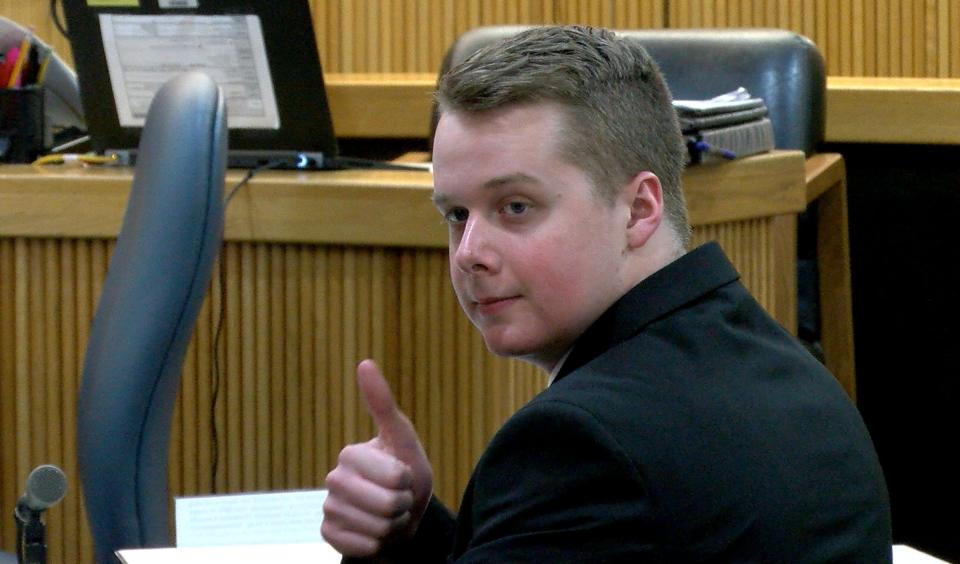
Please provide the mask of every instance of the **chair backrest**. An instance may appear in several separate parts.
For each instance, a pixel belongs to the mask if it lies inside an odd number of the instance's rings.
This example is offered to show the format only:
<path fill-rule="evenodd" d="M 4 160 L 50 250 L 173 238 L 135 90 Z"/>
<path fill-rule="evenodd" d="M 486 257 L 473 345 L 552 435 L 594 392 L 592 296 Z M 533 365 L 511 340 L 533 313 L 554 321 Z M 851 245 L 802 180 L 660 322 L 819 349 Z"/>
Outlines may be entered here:
<path fill-rule="evenodd" d="M 776 148 L 803 150 L 810 155 L 824 139 L 826 81 L 823 59 L 813 43 L 801 35 L 785 30 L 753 28 L 712 28 L 708 29 L 663 29 L 617 30 L 617 34 L 638 39 L 657 62 L 675 99 L 705 99 L 734 90 L 742 85 L 753 95 L 765 100 L 774 129 Z M 440 75 L 484 46 L 516 34 L 531 26 L 488 26 L 475 28 L 461 35 L 449 49 L 441 66 Z M 437 119 L 435 110 L 431 130 L 431 140 Z"/>
<path fill-rule="evenodd" d="M 77 409 L 77 446 L 80 478 L 98 562 L 115 562 L 114 549 L 169 545 L 167 469 L 171 418 L 185 353 L 223 237 L 223 196 L 227 146 L 226 110 L 220 88 L 208 77 L 199 73 L 188 73 L 172 79 L 159 90 L 152 102 L 142 131 L 133 183 L 123 221 L 97 307 L 86 351 Z"/>

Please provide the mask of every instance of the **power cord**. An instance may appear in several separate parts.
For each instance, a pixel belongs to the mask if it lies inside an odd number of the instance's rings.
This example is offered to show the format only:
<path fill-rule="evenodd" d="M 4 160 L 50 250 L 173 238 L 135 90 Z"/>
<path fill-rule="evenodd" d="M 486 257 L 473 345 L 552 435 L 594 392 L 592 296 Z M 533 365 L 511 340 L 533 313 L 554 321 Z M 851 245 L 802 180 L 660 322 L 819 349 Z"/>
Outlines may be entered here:
<path fill-rule="evenodd" d="M 226 269 L 222 258 L 221 258 L 218 275 L 218 281 L 220 296 L 220 305 L 212 345 L 211 343 L 213 363 L 211 378 L 211 406 L 209 423 L 211 436 L 212 463 L 210 481 L 213 495 L 217 493 L 217 478 L 219 451 L 219 438 L 216 420 L 216 410 L 222 378 L 220 360 L 220 340 L 225 319 L 226 301 Z M 277 168 L 284 165 L 284 161 L 275 160 L 248 170 L 243 178 L 229 190 L 224 200 L 223 206 L 225 215 L 227 207 L 232 199 L 242 187 L 246 185 L 255 175 L 264 170 Z M 221 252 L 221 257 L 226 256 Z"/>
<path fill-rule="evenodd" d="M 87 154 L 63 153 L 52 153 L 37 158 L 31 164 L 35 166 L 39 166 L 55 164 L 70 165 L 109 165 L 118 163 L 118 158 L 116 154 L 105 155 Z"/>
<path fill-rule="evenodd" d="M 51 18 L 55 26 L 62 35 L 68 40 L 70 39 L 69 34 L 65 26 L 61 20 L 57 7 L 58 1 L 56 0 L 50 0 L 49 7 Z"/>

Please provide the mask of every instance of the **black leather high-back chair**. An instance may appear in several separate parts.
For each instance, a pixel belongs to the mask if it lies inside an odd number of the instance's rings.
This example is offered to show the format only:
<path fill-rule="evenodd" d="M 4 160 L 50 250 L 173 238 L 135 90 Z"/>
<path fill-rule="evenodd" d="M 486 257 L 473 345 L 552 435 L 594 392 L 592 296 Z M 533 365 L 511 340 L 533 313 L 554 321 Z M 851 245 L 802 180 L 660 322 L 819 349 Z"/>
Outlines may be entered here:
<path fill-rule="evenodd" d="M 775 144 L 778 149 L 796 149 L 811 154 L 824 139 L 826 78 L 823 59 L 813 43 L 799 34 L 777 29 L 743 28 L 716 28 L 712 29 L 661 29 L 617 30 L 618 34 L 637 39 L 657 62 L 675 99 L 706 99 L 744 86 L 753 96 L 765 99 L 775 133 Z M 449 49 L 441 66 L 440 75 L 484 46 L 509 37 L 532 26 L 505 25 L 478 27 L 463 33 Z M 436 125 L 436 111 L 431 130 L 431 138 Z"/>
<path fill-rule="evenodd" d="M 210 78 L 197 72 L 176 77 L 159 89 L 152 102 L 141 137 L 133 183 L 123 221 L 93 321 L 85 358 L 77 409 L 77 440 L 79 471 L 88 519 L 93 536 L 97 563 L 117 562 L 113 551 L 122 548 L 169 546 L 167 473 L 170 427 L 185 351 L 211 277 L 212 268 L 222 242 L 224 181 L 227 147 L 226 109 L 220 89 Z"/>

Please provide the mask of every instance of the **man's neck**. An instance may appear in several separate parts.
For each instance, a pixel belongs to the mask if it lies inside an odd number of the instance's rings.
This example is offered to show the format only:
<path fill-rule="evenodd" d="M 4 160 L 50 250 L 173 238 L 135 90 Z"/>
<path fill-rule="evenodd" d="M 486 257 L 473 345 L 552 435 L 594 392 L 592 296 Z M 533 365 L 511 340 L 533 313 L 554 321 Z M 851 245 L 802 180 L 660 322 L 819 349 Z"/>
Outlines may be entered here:
<path fill-rule="evenodd" d="M 559 360 L 558 360 L 550 371 L 547 386 L 548 387 L 553 383 L 562 368 L 563 365 L 570 353 L 573 347 L 567 350 Z"/>

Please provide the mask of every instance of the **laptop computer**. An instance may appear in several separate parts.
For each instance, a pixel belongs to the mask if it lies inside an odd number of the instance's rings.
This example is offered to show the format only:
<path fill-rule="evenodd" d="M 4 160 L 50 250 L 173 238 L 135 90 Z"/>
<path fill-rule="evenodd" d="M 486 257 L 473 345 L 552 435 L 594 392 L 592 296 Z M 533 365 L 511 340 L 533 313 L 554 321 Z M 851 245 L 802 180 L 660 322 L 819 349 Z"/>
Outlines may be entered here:
<path fill-rule="evenodd" d="M 230 152 L 227 165 L 234 168 L 251 168 L 268 164 L 278 168 L 316 169 L 334 167 L 338 150 L 324 86 L 308 0 L 100 0 L 62 0 L 64 8 L 90 142 L 96 152 L 117 154 L 130 165 L 135 158 L 139 137 L 152 96 L 166 80 L 188 70 L 208 73 L 223 89 L 227 106 Z"/>

